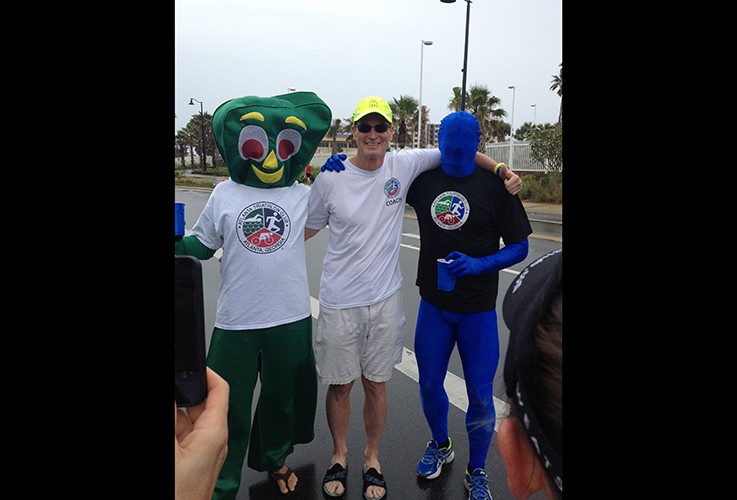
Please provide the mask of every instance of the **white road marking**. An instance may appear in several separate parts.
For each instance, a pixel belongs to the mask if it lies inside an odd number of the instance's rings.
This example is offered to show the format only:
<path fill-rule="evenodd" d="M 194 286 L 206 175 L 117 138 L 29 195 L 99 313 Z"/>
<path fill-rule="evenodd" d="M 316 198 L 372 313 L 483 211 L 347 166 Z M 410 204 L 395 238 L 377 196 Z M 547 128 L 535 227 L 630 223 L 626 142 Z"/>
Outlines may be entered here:
<path fill-rule="evenodd" d="M 465 413 L 468 407 L 468 399 L 464 379 L 461 378 L 448 371 L 444 382 L 444 386 L 448 395 L 450 402 Z M 419 380 L 418 370 L 415 353 L 405 347 L 403 354 L 402 362 L 395 366 L 396 369 L 416 382 Z M 497 430 L 501 419 L 509 414 L 509 404 L 495 397 L 494 402 L 497 417 L 495 425 L 495 430 Z M 312 316 L 317 319 L 320 307 L 319 300 L 310 296 Z"/>
<path fill-rule="evenodd" d="M 414 250 L 419 251 L 420 249 L 421 248 L 410 245 L 404 244 L 405 243 L 400 243 L 400 246 L 406 248 L 408 248 Z"/>

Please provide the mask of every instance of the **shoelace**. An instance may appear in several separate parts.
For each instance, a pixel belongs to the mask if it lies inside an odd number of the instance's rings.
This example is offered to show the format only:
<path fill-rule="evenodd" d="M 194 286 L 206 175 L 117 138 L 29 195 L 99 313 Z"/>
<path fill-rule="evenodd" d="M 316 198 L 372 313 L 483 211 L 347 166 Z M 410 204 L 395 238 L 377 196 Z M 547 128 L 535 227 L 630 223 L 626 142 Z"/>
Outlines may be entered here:
<path fill-rule="evenodd" d="M 474 500 L 491 500 L 492 497 L 488 491 L 488 476 L 484 475 L 471 475 L 471 481 L 472 485 L 471 490 L 471 498 Z"/>
<path fill-rule="evenodd" d="M 429 464 L 434 463 L 438 460 L 440 454 L 440 450 L 435 447 L 432 448 L 428 447 L 421 462 Z"/>

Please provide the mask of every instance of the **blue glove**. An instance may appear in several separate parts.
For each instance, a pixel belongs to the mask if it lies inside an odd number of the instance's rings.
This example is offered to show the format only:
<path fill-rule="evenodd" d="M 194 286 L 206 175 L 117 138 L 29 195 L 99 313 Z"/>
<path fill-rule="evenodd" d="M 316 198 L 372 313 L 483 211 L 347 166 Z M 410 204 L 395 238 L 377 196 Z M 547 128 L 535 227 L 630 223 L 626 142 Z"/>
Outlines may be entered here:
<path fill-rule="evenodd" d="M 448 266 L 448 271 L 450 275 L 456 279 L 468 275 L 478 275 L 498 271 L 524 260 L 528 253 L 528 241 L 526 237 L 522 242 L 507 244 L 498 251 L 488 256 L 475 258 L 469 256 L 458 251 L 453 251 L 446 256 L 446 260 L 454 260 Z"/>
<path fill-rule="evenodd" d="M 334 154 L 321 166 L 321 172 L 328 171 L 334 171 L 338 172 L 344 170 L 345 166 L 343 165 L 342 160 L 344 160 L 348 157 L 344 154 Z"/>

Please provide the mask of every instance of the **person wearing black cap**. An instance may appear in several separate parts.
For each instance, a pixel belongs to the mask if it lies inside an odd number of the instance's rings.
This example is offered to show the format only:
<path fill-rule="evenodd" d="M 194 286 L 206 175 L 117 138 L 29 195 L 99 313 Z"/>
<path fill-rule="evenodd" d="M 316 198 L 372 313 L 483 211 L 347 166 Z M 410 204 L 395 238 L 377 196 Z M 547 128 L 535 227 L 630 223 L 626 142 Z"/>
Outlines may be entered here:
<path fill-rule="evenodd" d="M 418 220 L 421 241 L 416 282 L 421 297 L 416 327 L 414 344 L 419 376 L 420 400 L 431 435 L 423 456 L 417 465 L 417 476 L 430 480 L 439 477 L 444 465 L 455 458 L 454 446 L 448 433 L 449 399 L 443 385 L 452 351 L 457 347 L 461 359 L 469 402 L 466 419 L 469 453 L 464 482 L 469 492 L 469 500 L 491 500 L 488 475 L 485 470 L 485 463 L 495 426 L 496 415 L 493 400 L 493 383 L 500 355 L 496 306 L 500 270 L 522 261 L 528 254 L 528 235 L 533 232 L 520 198 L 507 192 L 501 179 L 490 172 L 476 167 L 474 160 L 480 137 L 480 126 L 476 117 L 465 111 L 448 114 L 441 122 L 438 135 L 442 167 L 419 175 L 409 190 L 406 202 L 414 207 Z M 454 286 L 444 286 L 442 278 L 443 263 L 438 260 L 453 261 L 446 266 Z"/>
<path fill-rule="evenodd" d="M 545 255 L 534 261 L 521 272 L 507 290 L 503 304 L 503 317 L 511 333 L 504 366 L 504 380 L 511 407 L 510 417 L 502 419 L 498 432 L 498 445 L 507 470 L 508 486 L 515 499 L 525 499 L 540 490 L 551 500 L 563 500 L 562 443 L 562 248 Z"/>

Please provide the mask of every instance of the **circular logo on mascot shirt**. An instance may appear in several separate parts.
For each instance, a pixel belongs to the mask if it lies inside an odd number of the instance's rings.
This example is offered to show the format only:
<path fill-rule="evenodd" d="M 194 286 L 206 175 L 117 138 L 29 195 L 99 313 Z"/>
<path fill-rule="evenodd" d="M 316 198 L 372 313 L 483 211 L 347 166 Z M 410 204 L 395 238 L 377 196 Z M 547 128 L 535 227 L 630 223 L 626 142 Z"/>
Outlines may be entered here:
<path fill-rule="evenodd" d="M 237 221 L 237 234 L 240 241 L 250 252 L 265 254 L 273 252 L 282 247 L 289 237 L 291 227 L 289 218 L 285 211 L 279 206 L 269 202 L 259 202 L 246 207 L 239 215 Z"/>
<path fill-rule="evenodd" d="M 460 193 L 453 191 L 446 191 L 437 196 L 430 206 L 430 214 L 436 224 L 441 228 L 445 230 L 452 230 L 462 226 L 468 218 L 470 211 L 470 207 L 466 198 Z"/>

